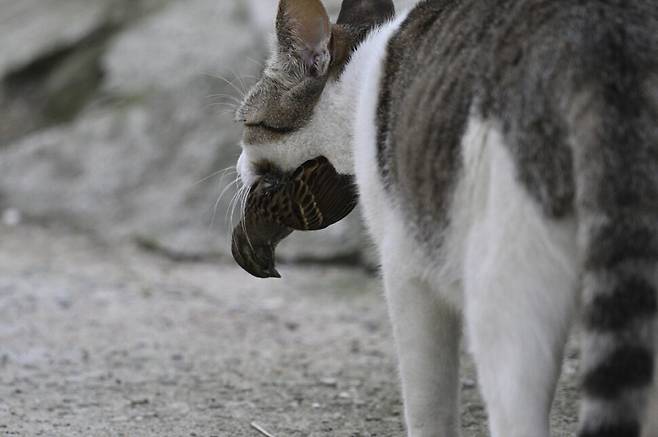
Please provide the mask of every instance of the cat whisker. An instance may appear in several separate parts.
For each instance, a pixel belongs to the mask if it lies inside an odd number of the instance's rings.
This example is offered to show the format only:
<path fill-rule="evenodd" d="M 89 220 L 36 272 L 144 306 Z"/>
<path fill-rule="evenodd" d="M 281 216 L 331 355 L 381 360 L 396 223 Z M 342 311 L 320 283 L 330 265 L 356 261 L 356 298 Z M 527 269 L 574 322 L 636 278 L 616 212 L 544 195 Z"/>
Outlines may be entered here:
<path fill-rule="evenodd" d="M 246 91 L 242 90 L 231 81 L 224 77 L 218 74 L 206 74 L 206 76 L 217 79 L 221 80 L 224 82 L 236 91 L 237 91 L 241 98 L 245 98 L 245 92 Z"/>
<path fill-rule="evenodd" d="M 249 195 L 251 192 L 251 187 L 248 187 L 243 198 L 241 209 L 242 216 L 245 217 L 244 216 L 246 212 L 247 203 Z M 245 220 L 241 220 L 242 224 L 242 228 L 246 238 L 249 245 L 253 252 L 255 250 L 253 245 L 251 242 L 246 224 Z"/>
<path fill-rule="evenodd" d="M 206 107 L 212 109 L 219 107 L 224 108 L 218 112 L 220 113 L 218 114 L 224 115 L 228 117 L 230 117 L 232 122 L 236 123 L 238 122 L 235 118 L 235 114 L 237 110 L 237 109 L 234 105 L 230 105 L 226 104 L 217 103 L 215 104 L 211 104 Z"/>
<path fill-rule="evenodd" d="M 217 93 L 219 94 L 212 94 L 205 97 L 208 99 L 219 97 L 221 97 L 229 99 L 234 102 L 238 104 L 239 104 L 243 103 L 238 98 L 229 94 L 221 93 Z"/>
<path fill-rule="evenodd" d="M 227 210 L 228 220 L 230 229 L 229 230 L 230 233 L 234 228 L 233 221 L 235 214 L 235 210 L 239 201 L 241 195 L 246 188 L 243 184 L 238 190 L 233 197 L 231 201 Z"/>
<path fill-rule="evenodd" d="M 225 223 L 226 221 L 229 227 L 228 231 L 228 235 L 232 234 L 234 228 L 234 224 L 235 210 L 242 195 L 242 193 L 248 188 L 243 184 L 236 192 L 233 196 L 226 211 Z M 231 249 L 232 244 L 232 240 L 230 237 L 227 242 L 229 252 Z"/>
<path fill-rule="evenodd" d="M 222 179 L 228 172 L 233 171 L 237 172 L 237 171 L 233 165 L 217 171 L 195 182 L 190 187 L 194 187 L 204 182 L 217 176 L 222 175 Z M 220 182 L 221 184 L 221 180 L 220 178 Z"/>
<path fill-rule="evenodd" d="M 243 95 L 246 95 L 248 88 L 246 84 L 243 80 L 243 76 L 239 75 L 231 68 L 231 71 L 233 75 L 237 78 L 238 82 L 239 82 L 243 92 Z"/>
<path fill-rule="evenodd" d="M 265 63 L 265 61 L 263 60 L 257 60 L 249 56 L 244 56 L 246 57 L 244 58 L 253 63 L 257 66 L 262 69 Z"/>
<path fill-rule="evenodd" d="M 217 108 L 219 107 L 224 108 L 224 112 L 230 113 L 234 113 L 237 109 L 236 105 L 234 104 L 219 102 L 215 103 L 207 104 L 207 108 Z"/>
<path fill-rule="evenodd" d="M 228 114 L 234 114 L 242 104 L 240 100 L 233 96 L 225 94 L 216 94 L 205 97 L 208 99 L 219 97 L 223 99 L 218 102 L 214 102 L 206 106 L 211 108 L 220 106 L 226 108 L 224 112 Z"/>
<path fill-rule="evenodd" d="M 234 186 L 238 183 L 240 179 L 239 176 L 238 176 L 224 188 L 218 197 L 216 201 L 213 209 L 213 213 L 211 219 L 210 227 L 212 228 L 214 226 L 217 210 L 222 199 L 225 194 Z"/>

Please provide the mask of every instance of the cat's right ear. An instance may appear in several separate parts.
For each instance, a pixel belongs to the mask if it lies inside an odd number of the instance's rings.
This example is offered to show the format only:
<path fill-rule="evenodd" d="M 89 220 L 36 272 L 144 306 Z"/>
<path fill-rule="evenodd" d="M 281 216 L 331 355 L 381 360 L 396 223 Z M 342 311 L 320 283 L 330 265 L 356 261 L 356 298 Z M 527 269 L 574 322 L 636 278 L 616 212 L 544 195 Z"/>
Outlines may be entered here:
<path fill-rule="evenodd" d="M 300 61 L 308 73 L 314 76 L 321 76 L 327 73 L 331 59 L 330 51 L 331 31 L 331 26 L 327 12 L 320 0 L 280 0 L 276 24 L 276 29 L 279 51 L 284 55 L 293 56 Z"/>
<path fill-rule="evenodd" d="M 382 24 L 391 19 L 395 14 L 395 8 L 392 0 L 343 0 L 337 23 L 336 24 L 369 29 Z"/>
<path fill-rule="evenodd" d="M 333 31 L 332 64 L 337 71 L 341 71 L 353 51 L 363 40 L 371 30 L 375 27 L 383 24 L 395 16 L 395 8 L 392 0 L 343 0 L 339 16 Z"/>

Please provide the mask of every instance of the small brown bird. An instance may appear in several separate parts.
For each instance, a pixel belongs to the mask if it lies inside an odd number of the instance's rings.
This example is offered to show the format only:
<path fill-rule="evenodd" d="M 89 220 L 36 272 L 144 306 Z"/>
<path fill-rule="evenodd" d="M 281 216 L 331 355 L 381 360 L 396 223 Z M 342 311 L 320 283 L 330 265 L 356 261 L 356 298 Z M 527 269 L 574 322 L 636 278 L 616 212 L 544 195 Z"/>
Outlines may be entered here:
<path fill-rule="evenodd" d="M 232 243 L 232 254 L 237 263 L 245 270 L 254 276 L 261 278 L 281 278 L 275 267 L 275 249 L 278 243 L 295 230 L 306 231 L 321 230 L 341 220 L 351 212 L 356 205 L 358 196 L 352 176 L 340 175 L 325 157 L 319 157 L 308 161 L 290 173 L 284 173 L 270 165 L 260 179 L 252 186 L 247 199 L 244 216 L 233 232 Z"/>

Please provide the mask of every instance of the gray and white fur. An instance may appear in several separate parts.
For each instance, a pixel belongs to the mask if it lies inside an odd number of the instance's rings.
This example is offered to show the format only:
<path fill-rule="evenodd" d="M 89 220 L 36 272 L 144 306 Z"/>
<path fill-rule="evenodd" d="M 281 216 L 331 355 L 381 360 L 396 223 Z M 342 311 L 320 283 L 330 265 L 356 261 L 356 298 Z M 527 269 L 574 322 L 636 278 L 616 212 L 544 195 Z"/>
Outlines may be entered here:
<path fill-rule="evenodd" d="M 356 175 L 365 221 L 379 250 L 386 293 L 398 351 L 408 433 L 410 437 L 454 437 L 460 435 L 459 404 L 459 346 L 463 332 L 474 358 L 494 437 L 549 437 L 549 415 L 568 331 L 574 319 L 582 321 L 582 397 L 579 437 L 640 437 L 648 415 L 647 398 L 655 379 L 658 277 L 658 3 L 654 0 L 447 0 L 423 1 L 409 11 L 394 16 L 391 0 L 345 0 L 337 24 L 330 24 L 320 0 L 281 0 L 277 22 L 278 43 L 260 82 L 251 90 L 237 114 L 246 127 L 238 170 L 245 185 L 257 181 L 264 160 L 288 171 L 315 157 L 325 155 L 341 173 Z"/>

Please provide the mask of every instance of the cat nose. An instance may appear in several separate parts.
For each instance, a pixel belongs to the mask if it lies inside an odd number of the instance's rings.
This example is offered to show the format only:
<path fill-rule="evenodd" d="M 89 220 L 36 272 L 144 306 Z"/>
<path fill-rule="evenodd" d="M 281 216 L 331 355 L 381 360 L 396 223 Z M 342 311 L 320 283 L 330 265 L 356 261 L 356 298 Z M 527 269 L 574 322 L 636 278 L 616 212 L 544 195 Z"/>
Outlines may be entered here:
<path fill-rule="evenodd" d="M 259 125 L 263 121 L 261 116 L 258 115 L 260 114 L 254 113 L 251 113 L 247 114 L 242 114 L 241 119 L 242 123 L 246 126 L 254 126 Z"/>

